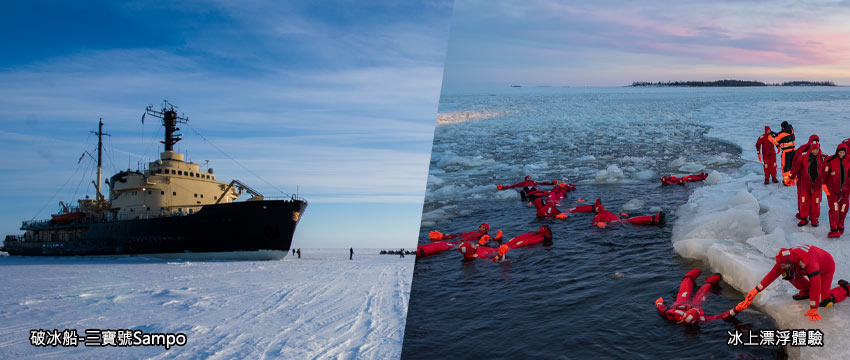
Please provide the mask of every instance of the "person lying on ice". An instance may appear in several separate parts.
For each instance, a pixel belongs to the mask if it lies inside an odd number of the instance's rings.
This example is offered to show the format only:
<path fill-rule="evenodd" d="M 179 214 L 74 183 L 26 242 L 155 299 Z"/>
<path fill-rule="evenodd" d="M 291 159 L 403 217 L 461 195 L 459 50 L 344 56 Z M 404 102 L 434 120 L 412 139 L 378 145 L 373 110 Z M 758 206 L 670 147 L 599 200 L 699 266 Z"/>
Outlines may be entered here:
<path fill-rule="evenodd" d="M 814 227 L 819 226 L 820 202 L 822 195 L 822 189 L 823 177 L 821 173 L 826 156 L 820 152 L 819 143 L 810 141 L 807 150 L 799 154 L 801 155 L 793 165 L 791 175 L 791 179 L 796 181 L 798 198 L 798 214 L 795 216 L 799 219 L 798 226 L 803 226 L 810 223 Z"/>
<path fill-rule="evenodd" d="M 557 203 L 562 200 L 566 197 L 566 193 L 577 189 L 576 185 L 572 184 L 568 184 L 565 182 L 561 182 L 556 185 L 549 191 L 543 191 L 539 190 L 530 192 L 526 195 L 529 201 L 533 201 L 538 198 L 545 197 L 548 202 L 552 202 Z"/>
<path fill-rule="evenodd" d="M 843 301 L 850 293 L 850 283 L 844 280 L 838 280 L 838 286 L 830 290 L 831 283 L 835 272 L 835 264 L 833 258 L 827 251 L 812 245 L 802 245 L 797 247 L 780 249 L 776 256 L 776 263 L 771 270 L 759 283 L 755 288 L 748 292 L 744 300 L 736 306 L 736 310 L 742 311 L 750 305 L 757 294 L 771 284 L 775 279 L 781 275 L 800 291 L 791 297 L 796 300 L 809 299 L 810 310 L 804 314 L 812 321 L 816 321 L 822 318 L 817 311 L 818 306 L 830 308 L 833 304 Z"/>
<path fill-rule="evenodd" d="M 835 154 L 826 160 L 822 171 L 824 186 L 828 202 L 830 231 L 828 235 L 829 238 L 838 238 L 844 233 L 844 222 L 848 209 L 848 197 L 850 197 L 850 182 L 847 178 L 850 170 L 850 157 L 846 156 L 848 148 L 847 144 L 842 142 L 838 146 Z"/>
<path fill-rule="evenodd" d="M 662 176 L 661 181 L 663 185 L 672 184 L 684 184 L 684 182 L 692 182 L 705 180 L 707 176 L 707 172 L 694 175 L 689 175 L 679 178 L 675 176 Z"/>
<path fill-rule="evenodd" d="M 523 181 L 512 185 L 506 185 L 496 184 L 497 190 L 502 190 L 520 187 L 524 187 L 520 192 L 521 197 L 523 201 L 527 201 L 527 194 L 537 190 L 537 185 L 557 185 L 559 181 L 555 180 L 551 182 L 537 182 L 532 179 L 532 177 L 527 175 Z"/>
<path fill-rule="evenodd" d="M 763 162 L 764 174 L 765 179 L 763 184 L 768 184 L 771 179 L 774 183 L 778 183 L 777 174 L 777 169 L 776 150 L 774 147 L 774 139 L 775 135 L 771 130 L 769 126 L 765 126 L 765 133 L 759 137 L 755 145 L 758 155 L 759 161 Z"/>
<path fill-rule="evenodd" d="M 634 224 L 657 225 L 664 225 L 665 219 L 665 213 L 662 211 L 652 216 L 638 216 L 630 218 L 622 219 L 613 213 L 605 209 L 604 205 L 600 204 L 597 207 L 597 215 L 592 220 L 592 224 L 600 228 L 603 228 L 612 223 L 627 222 Z"/>
<path fill-rule="evenodd" d="M 542 198 L 538 198 L 534 200 L 534 205 L 536 209 L 536 215 L 538 219 L 547 218 L 566 219 L 569 215 L 557 209 L 557 208 L 554 202 L 547 202 Z"/>
<path fill-rule="evenodd" d="M 700 268 L 694 268 L 685 275 L 680 285 L 676 299 L 669 308 L 665 305 L 662 297 L 659 297 L 655 302 L 656 309 L 661 316 L 667 320 L 678 324 L 683 323 L 689 326 L 696 326 L 703 322 L 707 322 L 719 319 L 726 319 L 734 316 L 738 313 L 734 308 L 727 311 L 720 315 L 706 316 L 702 307 L 713 285 L 718 284 L 721 279 L 721 274 L 714 274 L 705 279 L 705 283 L 694 293 L 695 283 L 701 272 Z"/>
<path fill-rule="evenodd" d="M 437 230 L 429 232 L 429 238 L 433 241 L 448 240 L 457 238 L 462 241 L 464 240 L 479 241 L 483 236 L 488 234 L 489 228 L 489 223 L 483 223 L 478 227 L 477 231 L 467 232 L 459 234 L 443 234 Z"/>

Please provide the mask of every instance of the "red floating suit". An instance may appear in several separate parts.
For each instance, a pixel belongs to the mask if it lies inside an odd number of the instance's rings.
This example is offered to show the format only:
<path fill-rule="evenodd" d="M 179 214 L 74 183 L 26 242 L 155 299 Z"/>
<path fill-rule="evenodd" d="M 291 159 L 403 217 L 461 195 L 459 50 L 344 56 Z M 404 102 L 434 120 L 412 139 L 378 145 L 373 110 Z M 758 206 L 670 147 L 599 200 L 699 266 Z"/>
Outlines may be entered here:
<path fill-rule="evenodd" d="M 489 223 L 482 223 L 476 231 L 467 232 L 459 234 L 440 234 L 441 236 L 435 239 L 435 237 L 431 235 L 431 240 L 447 240 L 456 238 L 462 241 L 465 240 L 475 241 L 479 241 L 483 236 L 488 234 L 489 228 Z M 440 232 L 433 231 L 430 233 L 438 233 Z"/>
<path fill-rule="evenodd" d="M 616 214 L 606 210 L 604 206 L 600 204 L 597 208 L 597 215 L 592 220 L 592 225 L 599 227 L 604 227 L 611 223 L 628 222 L 633 224 L 652 225 L 663 225 L 665 222 L 665 216 L 664 212 L 660 212 L 654 215 L 648 216 L 639 216 L 623 219 L 619 218 Z"/>
<path fill-rule="evenodd" d="M 829 237 L 839 237 L 843 232 L 844 226 L 844 222 L 848 209 L 848 197 L 850 197 L 850 181 L 846 180 L 850 172 L 850 159 L 847 155 L 848 146 L 844 143 L 840 143 L 837 148 L 835 154 L 827 159 L 824 163 L 822 172 L 824 184 L 826 188 L 828 204 L 828 212 L 830 227 Z"/>
<path fill-rule="evenodd" d="M 675 301 L 669 308 L 664 304 L 662 297 L 656 300 L 655 305 L 659 315 L 670 321 L 694 326 L 700 323 L 720 319 L 724 319 L 735 315 L 735 310 L 732 309 L 720 315 L 706 316 L 702 308 L 710 291 L 712 286 L 718 283 L 721 279 L 721 274 L 715 274 L 705 279 L 705 283 L 699 287 L 695 293 L 693 293 L 695 283 L 701 272 L 699 268 L 695 268 L 687 273 L 683 278 Z"/>
<path fill-rule="evenodd" d="M 796 180 L 798 197 L 798 208 L 799 212 L 797 216 L 801 221 L 799 225 L 804 225 L 810 221 L 813 226 L 817 226 L 820 213 L 820 201 L 822 197 L 822 189 L 823 177 L 821 173 L 823 169 L 826 156 L 820 150 L 818 142 L 814 142 L 811 137 L 807 147 L 804 151 L 798 153 L 792 167 L 790 178 Z"/>
<path fill-rule="evenodd" d="M 536 244 L 544 242 L 548 242 L 552 240 L 552 235 L 551 231 L 549 227 L 543 224 L 537 232 L 531 232 L 522 234 L 512 239 L 506 243 L 507 247 L 512 249 Z"/>
<path fill-rule="evenodd" d="M 423 257 L 439 253 L 453 248 L 457 244 L 443 241 L 439 241 L 417 246 L 417 256 Z"/>
<path fill-rule="evenodd" d="M 534 187 L 539 184 L 540 185 L 554 185 L 558 183 L 557 180 L 550 182 L 537 182 L 532 179 L 531 176 L 525 176 L 524 181 L 511 185 L 497 185 L 497 189 L 501 190 L 519 187 L 526 187 L 530 188 Z"/>
<path fill-rule="evenodd" d="M 707 177 L 707 173 L 699 173 L 701 174 L 689 175 L 680 178 L 675 176 L 662 176 L 661 180 L 662 184 L 666 185 L 671 184 L 678 184 L 682 185 L 686 182 L 692 182 L 705 180 Z"/>
<path fill-rule="evenodd" d="M 759 137 L 755 145 L 759 158 L 763 163 L 765 183 L 767 183 L 771 178 L 774 182 L 778 182 L 777 175 L 777 169 L 776 152 L 774 146 L 775 138 L 769 126 L 765 126 L 765 133 Z"/>
<path fill-rule="evenodd" d="M 564 219 L 568 217 L 568 215 L 562 212 L 556 207 L 554 203 L 550 202 L 545 202 L 542 198 L 538 198 L 534 200 L 534 205 L 536 209 L 536 216 L 539 218 L 551 218 Z"/>

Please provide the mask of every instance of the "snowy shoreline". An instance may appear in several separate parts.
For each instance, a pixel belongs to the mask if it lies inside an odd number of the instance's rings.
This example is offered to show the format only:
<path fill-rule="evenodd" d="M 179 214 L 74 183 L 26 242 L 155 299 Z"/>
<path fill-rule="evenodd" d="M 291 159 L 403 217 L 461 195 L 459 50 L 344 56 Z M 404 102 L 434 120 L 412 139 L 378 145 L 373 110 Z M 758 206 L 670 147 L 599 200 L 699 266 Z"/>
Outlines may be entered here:
<path fill-rule="evenodd" d="M 798 146 L 805 144 L 810 134 L 819 134 L 822 148 L 828 155 L 834 153 L 836 146 L 850 134 L 847 116 L 842 110 L 850 107 L 850 100 L 830 100 L 787 103 L 765 102 L 754 104 L 745 110 L 729 109 L 724 105 L 711 105 L 701 113 L 712 128 L 708 136 L 731 142 L 742 149 L 742 158 L 749 161 L 731 175 L 713 172 L 704 187 L 695 190 L 687 202 L 676 211 L 678 218 L 674 226 L 672 240 L 675 251 L 683 257 L 701 260 L 710 266 L 712 271 L 722 273 L 726 282 L 743 293 L 750 291 L 772 267 L 775 255 L 780 248 L 809 244 L 823 248 L 832 254 L 837 264 L 832 286 L 836 286 L 838 279 L 850 279 L 850 246 L 844 244 L 850 237 L 850 233 L 838 239 L 828 239 L 829 223 L 825 196 L 821 201 L 820 227 L 796 227 L 796 188 L 772 183 L 768 185 L 763 184 L 763 172 L 755 152 L 754 144 L 766 124 L 776 128 L 784 118 L 794 126 Z M 790 299 L 796 291 L 788 282 L 779 279 L 755 298 L 752 309 L 760 310 L 774 319 L 779 329 L 820 329 L 824 334 L 824 347 L 785 347 L 789 357 L 797 359 L 845 359 L 850 357 L 850 350 L 842 345 L 842 340 L 850 337 L 850 327 L 845 326 L 850 320 L 850 303 L 841 303 L 830 309 L 819 308 L 823 320 L 812 322 L 802 315 L 808 310 L 808 302 Z M 766 119 L 761 123 L 736 119 Z M 719 120 L 716 114 L 722 114 Z"/>

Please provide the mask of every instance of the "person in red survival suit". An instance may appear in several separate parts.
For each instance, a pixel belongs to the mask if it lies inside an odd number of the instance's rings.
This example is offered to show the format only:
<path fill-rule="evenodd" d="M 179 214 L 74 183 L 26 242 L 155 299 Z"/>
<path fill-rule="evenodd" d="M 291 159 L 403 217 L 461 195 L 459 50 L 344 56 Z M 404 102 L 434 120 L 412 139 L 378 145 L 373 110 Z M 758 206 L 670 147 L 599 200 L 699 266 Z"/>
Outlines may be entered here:
<path fill-rule="evenodd" d="M 716 274 L 712 275 L 705 279 L 705 283 L 693 294 L 695 283 L 701 272 L 700 268 L 695 268 L 689 272 L 684 276 L 675 301 L 669 308 L 664 304 L 662 296 L 655 300 L 655 305 L 659 315 L 671 322 L 680 323 L 690 326 L 696 326 L 700 323 L 721 319 L 726 319 L 736 315 L 737 311 L 733 308 L 719 315 L 706 316 L 702 308 L 705 301 L 712 286 L 718 284 L 721 279 L 721 274 Z"/>
<path fill-rule="evenodd" d="M 521 197 L 523 201 L 528 201 L 527 194 L 537 190 L 536 185 L 557 185 L 559 181 L 555 180 L 551 182 L 535 182 L 532 177 L 527 175 L 524 179 L 524 181 L 511 185 L 506 185 L 496 184 L 497 190 L 502 190 L 514 188 L 519 187 L 524 187 L 520 192 Z"/>
<path fill-rule="evenodd" d="M 780 152 L 781 158 L 783 177 L 783 184 L 786 186 L 794 185 L 794 179 L 791 178 L 791 172 L 793 160 L 795 156 L 795 150 L 796 143 L 793 128 L 787 121 L 783 121 L 781 125 L 782 130 L 774 137 L 775 144 Z"/>
<path fill-rule="evenodd" d="M 818 135 L 814 134 L 809 137 L 808 142 L 800 146 L 795 152 L 794 158 L 792 164 L 792 170 L 795 163 L 801 161 L 800 158 L 802 153 L 806 152 L 813 143 L 819 143 L 819 139 Z M 798 203 L 798 207 L 797 218 L 802 220 L 803 219 L 800 215 L 801 204 Z M 798 199 L 801 195 L 801 189 L 798 185 L 797 189 L 797 193 Z"/>
<path fill-rule="evenodd" d="M 576 185 L 572 184 L 568 184 L 565 182 L 561 182 L 556 185 L 549 191 L 543 191 L 539 190 L 530 192 L 527 194 L 528 200 L 533 201 L 541 197 L 546 197 L 547 202 L 552 202 L 556 204 L 562 200 L 566 197 L 566 193 L 577 189 Z"/>
<path fill-rule="evenodd" d="M 524 233 L 511 239 L 505 244 L 507 247 L 512 249 L 531 245 L 539 243 L 551 243 L 552 239 L 552 234 L 550 228 L 544 224 L 535 232 Z"/>
<path fill-rule="evenodd" d="M 759 160 L 763 162 L 765 180 L 763 182 L 768 185 L 771 178 L 774 183 L 779 183 L 776 174 L 777 167 L 776 154 L 774 147 L 775 138 L 769 126 L 765 126 L 765 133 L 759 137 L 755 145 L 759 159 Z"/>
<path fill-rule="evenodd" d="M 814 227 L 819 226 L 820 202 L 822 195 L 822 189 L 823 177 L 821 173 L 826 156 L 820 152 L 819 144 L 816 142 L 810 142 L 807 150 L 799 155 L 801 155 L 794 164 L 791 177 L 797 181 L 798 195 L 798 206 L 799 212 L 796 218 L 800 219 L 797 226 L 803 226 L 810 223 Z"/>
<path fill-rule="evenodd" d="M 592 224 L 600 228 L 605 228 L 608 224 L 618 222 L 628 222 L 634 224 L 657 225 L 663 225 L 665 221 L 665 213 L 662 211 L 652 216 L 638 216 L 630 218 L 622 219 L 613 213 L 605 209 L 604 205 L 600 204 L 597 208 L 597 215 L 592 220 Z"/>
<path fill-rule="evenodd" d="M 439 253 L 448 250 L 452 248 L 457 244 L 453 242 L 439 241 L 426 244 L 417 246 L 417 257 L 423 257 Z"/>
<path fill-rule="evenodd" d="M 663 185 L 674 184 L 678 184 L 682 185 L 686 182 L 690 182 L 699 181 L 705 180 L 707 176 L 707 173 L 699 173 L 701 174 L 689 175 L 685 176 L 681 178 L 674 176 L 662 176 L 661 181 Z"/>
<path fill-rule="evenodd" d="M 452 239 L 459 238 L 460 241 L 467 240 L 478 241 L 482 237 L 488 234 L 489 228 L 489 224 L 485 222 L 478 227 L 477 231 L 467 232 L 459 234 L 443 234 L 437 230 L 429 232 L 429 238 L 433 241 L 447 240 Z"/>
<path fill-rule="evenodd" d="M 839 280 L 839 286 L 830 290 L 831 283 L 835 270 L 835 264 L 831 255 L 823 249 L 810 245 L 802 245 L 797 247 L 780 249 L 776 256 L 776 263 L 771 270 L 759 283 L 755 288 L 748 292 L 744 300 L 736 306 L 736 310 L 741 311 L 750 305 L 757 294 L 772 283 L 775 279 L 781 275 L 800 291 L 792 297 L 796 300 L 809 299 L 810 310 L 804 314 L 812 321 L 816 321 L 822 318 L 817 312 L 817 306 L 830 307 L 834 304 L 843 301 L 850 292 L 850 284 L 844 280 Z"/>
<path fill-rule="evenodd" d="M 601 199 L 599 198 L 598 197 L 593 205 L 580 205 L 575 207 L 568 210 L 571 213 L 592 213 L 596 214 L 598 208 L 601 204 Z M 581 201 L 583 200 L 578 200 Z"/>
<path fill-rule="evenodd" d="M 837 146 L 836 153 L 825 161 L 822 170 L 823 180 L 828 202 L 830 231 L 828 235 L 829 238 L 838 238 L 844 233 L 844 222 L 848 209 L 848 199 L 850 196 L 850 182 L 848 178 L 850 167 L 850 157 L 846 156 L 848 148 L 847 144 L 842 142 Z"/>
<path fill-rule="evenodd" d="M 534 199 L 534 205 L 537 210 L 536 213 L 537 218 L 549 218 L 564 219 L 568 218 L 568 214 L 561 212 L 556 206 L 554 202 L 548 202 L 541 198 Z"/>

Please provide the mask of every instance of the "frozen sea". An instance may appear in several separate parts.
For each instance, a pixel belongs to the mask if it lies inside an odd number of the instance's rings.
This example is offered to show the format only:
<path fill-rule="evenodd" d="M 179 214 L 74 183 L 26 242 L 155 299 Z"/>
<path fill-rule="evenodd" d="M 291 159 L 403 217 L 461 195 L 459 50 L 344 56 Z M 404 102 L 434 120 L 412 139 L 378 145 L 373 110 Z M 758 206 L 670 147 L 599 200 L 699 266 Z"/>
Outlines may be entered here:
<path fill-rule="evenodd" d="M 838 262 L 835 280 L 850 277 L 850 248 L 845 243 L 849 235 L 837 240 L 826 240 L 827 226 L 796 228 L 794 189 L 764 184 L 753 146 L 766 124 L 777 130 L 784 119 L 794 125 L 799 144 L 814 132 L 821 136 L 822 148 L 831 154 L 840 140 L 850 136 L 850 89 L 845 87 L 787 88 L 525 88 L 442 94 L 419 242 L 426 243 L 428 229 L 452 233 L 472 230 L 483 220 L 510 236 L 536 229 L 543 222 L 553 227 L 553 246 L 517 250 L 508 264 L 461 264 L 456 250 L 417 261 L 403 356 L 415 359 L 450 346 L 444 357 L 466 352 L 480 355 L 591 356 L 595 354 L 635 358 L 679 357 L 704 359 L 706 352 L 723 357 L 781 357 L 770 349 L 726 347 L 726 331 L 740 326 L 719 322 L 709 323 L 695 334 L 663 323 L 650 303 L 659 296 L 671 299 L 684 271 L 692 267 L 724 274 L 723 289 L 708 301 L 707 312 L 718 313 L 732 306 L 767 273 L 778 248 L 807 243 L 827 248 Z M 526 174 L 542 180 L 563 179 L 580 185 L 561 208 L 574 207 L 577 197 L 591 201 L 599 195 L 610 208 L 639 216 L 665 210 L 673 223 L 659 230 L 620 228 L 604 230 L 590 228 L 589 219 L 577 214 L 562 222 L 539 221 L 513 190 L 496 192 L 493 184 L 518 182 Z M 825 332 L 825 347 L 786 347 L 791 358 L 848 358 L 850 352 L 840 339 L 847 338 L 850 303 L 822 310 L 823 320 L 813 324 L 803 317 L 803 303 L 790 301 L 791 287 L 778 280 L 740 318 L 755 330 L 817 328 Z M 698 173 L 711 172 L 708 181 L 683 187 L 662 187 L 657 180 L 661 175 Z M 459 328 L 464 335 L 455 341 L 453 330 Z M 612 281 L 614 272 L 625 274 L 622 280 Z M 450 304 L 449 310 L 433 304 Z M 824 208 L 820 221 L 827 222 Z"/>
<path fill-rule="evenodd" d="M 414 258 L 378 254 L 378 249 L 355 249 L 354 260 L 349 260 L 348 249 L 330 250 L 303 249 L 302 259 L 289 256 L 282 260 L 262 261 L 186 260 L 139 256 L 127 257 L 30 257 L 0 256 L 0 359 L 53 358 L 58 359 L 123 358 L 234 359 L 388 359 L 400 356 Z M 87 347 L 80 343 L 78 347 L 32 347 L 29 338 L 31 329 L 76 329 L 81 336 L 88 329 L 138 329 L 148 333 L 186 333 L 187 345 L 166 350 L 162 347 Z"/>

